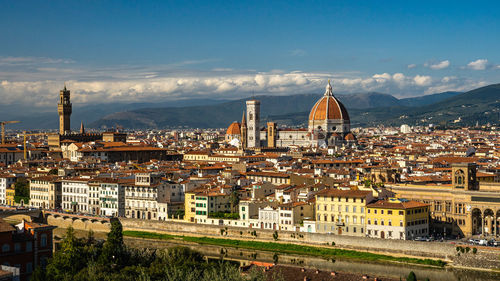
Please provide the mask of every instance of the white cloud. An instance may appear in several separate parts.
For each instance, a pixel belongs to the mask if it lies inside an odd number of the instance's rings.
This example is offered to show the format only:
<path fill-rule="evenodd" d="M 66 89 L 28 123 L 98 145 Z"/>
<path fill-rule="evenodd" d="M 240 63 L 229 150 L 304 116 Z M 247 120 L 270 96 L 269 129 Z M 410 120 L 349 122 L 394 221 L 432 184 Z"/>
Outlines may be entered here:
<path fill-rule="evenodd" d="M 436 70 L 444 69 L 448 67 L 449 67 L 450 63 L 450 61 L 449 60 L 445 60 L 434 64 L 430 64 L 429 67 L 430 68 Z"/>
<path fill-rule="evenodd" d="M 408 67 L 406 68 L 411 69 L 415 68 L 418 66 L 415 64 L 410 64 L 406 66 Z"/>
<path fill-rule="evenodd" d="M 488 60 L 486 59 L 477 59 L 479 60 L 473 61 L 467 64 L 467 67 L 474 70 L 482 70 L 486 69 L 486 68 L 488 64 Z"/>
<path fill-rule="evenodd" d="M 306 56 L 307 54 L 308 53 L 304 50 L 300 49 L 296 49 L 294 50 L 293 50 L 289 52 L 290 56 Z"/>
<path fill-rule="evenodd" d="M 416 85 L 421 86 L 428 86 L 432 82 L 432 78 L 430 76 L 426 76 L 416 75 L 413 79 Z"/>
<path fill-rule="evenodd" d="M 190 70 L 171 66 L 190 64 L 190 61 L 171 65 L 142 67 L 124 65 L 115 67 L 97 68 L 89 68 L 72 64 L 55 67 L 50 66 L 30 67 L 26 70 L 11 66 L 0 66 L 0 104 L 24 103 L 53 108 L 57 101 L 59 91 L 65 82 L 71 91 L 74 104 L 87 104 L 113 102 L 151 102 L 202 97 L 231 99 L 244 98 L 254 94 L 287 95 L 305 93 L 323 93 L 326 81 L 332 78 L 334 93 L 349 93 L 374 91 L 392 94 L 399 97 L 412 96 L 451 90 L 468 90 L 487 82 L 449 76 L 444 78 L 421 75 L 408 76 L 403 73 L 380 73 L 368 75 L 357 72 L 312 72 L 273 70 L 266 72 L 259 72 L 251 70 L 215 69 L 207 71 Z"/>
<path fill-rule="evenodd" d="M 0 66 L 22 66 L 40 64 L 67 64 L 74 63 L 74 61 L 73 60 L 65 59 L 57 59 L 42 57 L 0 57 Z"/>

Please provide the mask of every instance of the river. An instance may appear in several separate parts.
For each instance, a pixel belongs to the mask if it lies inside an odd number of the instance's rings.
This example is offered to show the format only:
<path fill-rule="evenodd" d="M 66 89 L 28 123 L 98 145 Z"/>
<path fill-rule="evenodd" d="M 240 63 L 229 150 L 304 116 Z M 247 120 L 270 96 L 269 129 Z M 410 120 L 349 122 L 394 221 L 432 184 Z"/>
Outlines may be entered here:
<path fill-rule="evenodd" d="M 301 255 L 293 255 L 262 251 L 210 245 L 203 245 L 187 242 L 180 240 L 154 240 L 137 238 L 125 237 L 125 243 L 129 246 L 137 248 L 146 248 L 163 249 L 176 246 L 184 246 L 189 247 L 200 252 L 208 258 L 213 259 L 223 259 L 236 261 L 243 265 L 247 265 L 252 261 L 256 261 L 272 263 L 277 260 L 278 264 L 311 268 L 327 271 L 337 271 L 355 273 L 367 274 L 371 276 L 383 276 L 395 278 L 401 277 L 403 281 L 411 270 L 414 272 L 420 281 L 428 278 L 432 281 L 477 281 L 481 280 L 488 281 L 496 281 L 500 280 L 500 273 L 488 271 L 470 270 L 447 267 L 448 268 L 437 268 L 414 265 L 391 263 L 383 262 L 379 263 L 346 259 L 327 260 L 323 258 Z M 62 237 L 65 229 L 56 229 L 55 235 Z M 87 236 L 87 233 L 82 231 L 76 231 L 77 236 Z M 100 233 L 95 233 L 96 238 L 104 238 L 106 234 Z"/>

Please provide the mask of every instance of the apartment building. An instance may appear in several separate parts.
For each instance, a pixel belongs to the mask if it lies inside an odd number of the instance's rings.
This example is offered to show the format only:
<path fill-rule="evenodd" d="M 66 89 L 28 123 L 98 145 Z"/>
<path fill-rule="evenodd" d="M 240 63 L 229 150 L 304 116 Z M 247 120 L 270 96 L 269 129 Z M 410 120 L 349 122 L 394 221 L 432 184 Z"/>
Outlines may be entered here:
<path fill-rule="evenodd" d="M 429 204 L 403 199 L 398 199 L 392 198 L 387 200 L 381 200 L 371 203 L 366 206 L 366 234 L 368 237 L 385 239 L 400 239 L 404 240 L 413 239 L 417 237 L 429 235 Z"/>
<path fill-rule="evenodd" d="M 7 204 L 7 190 L 11 185 L 15 183 L 17 178 L 15 176 L 7 174 L 4 174 L 0 176 L 0 204 Z"/>
<path fill-rule="evenodd" d="M 74 212 L 89 213 L 89 178 L 85 178 L 79 177 L 80 178 L 65 179 L 61 180 L 62 199 L 61 205 L 64 210 Z"/>
<path fill-rule="evenodd" d="M 106 216 L 117 217 L 123 217 L 125 214 L 125 189 L 120 183 L 118 179 L 104 179 L 99 181 L 99 205 L 100 215 Z"/>
<path fill-rule="evenodd" d="M 320 190 L 316 195 L 316 232 L 321 233 L 332 233 L 340 235 L 360 236 L 364 236 L 365 228 L 365 212 L 366 204 L 373 200 L 372 191 L 348 190 L 342 190 L 331 188 Z"/>
<path fill-rule="evenodd" d="M 165 186 L 161 179 L 161 175 L 157 173 L 137 173 L 133 182 L 123 182 L 125 193 L 125 216 L 129 218 L 149 219 L 156 220 L 158 219 L 158 190 Z"/>
<path fill-rule="evenodd" d="M 56 209 L 61 208 L 62 198 L 62 185 L 60 181 L 57 176 L 43 176 L 30 179 L 29 178 L 30 197 L 30 205 L 38 208 L 47 209 Z"/>

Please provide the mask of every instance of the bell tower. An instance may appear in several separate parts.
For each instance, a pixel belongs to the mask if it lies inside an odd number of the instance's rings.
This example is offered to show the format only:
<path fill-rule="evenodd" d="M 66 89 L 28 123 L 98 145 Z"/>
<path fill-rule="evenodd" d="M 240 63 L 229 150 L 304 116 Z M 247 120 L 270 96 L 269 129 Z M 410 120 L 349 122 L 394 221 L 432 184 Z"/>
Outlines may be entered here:
<path fill-rule="evenodd" d="M 247 112 L 247 124 L 248 128 L 247 130 L 248 140 L 247 142 L 248 148 L 255 148 L 260 147 L 260 101 L 256 100 L 246 100 Z"/>
<path fill-rule="evenodd" d="M 477 167 L 475 163 L 457 163 L 452 165 L 452 183 L 453 187 L 466 190 L 478 190 L 479 186 L 476 176 Z"/>
<path fill-rule="evenodd" d="M 60 91 L 60 99 L 58 105 L 59 122 L 60 124 L 59 133 L 62 135 L 70 133 L 71 129 L 70 124 L 70 118 L 72 111 L 72 105 L 70 101 L 70 92 L 71 91 L 67 90 L 66 85 L 65 85 L 63 90 Z"/>

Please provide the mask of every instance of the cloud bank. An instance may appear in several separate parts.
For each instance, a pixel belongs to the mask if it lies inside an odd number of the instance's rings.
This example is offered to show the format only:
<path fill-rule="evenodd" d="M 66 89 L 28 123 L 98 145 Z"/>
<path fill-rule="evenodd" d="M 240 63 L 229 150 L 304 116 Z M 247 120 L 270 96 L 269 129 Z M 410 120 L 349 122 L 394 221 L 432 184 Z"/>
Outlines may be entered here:
<path fill-rule="evenodd" d="M 437 70 L 448 68 L 450 66 L 450 62 L 449 60 L 445 60 L 434 64 L 429 64 L 428 67 L 432 69 Z"/>
<path fill-rule="evenodd" d="M 220 68 L 205 71 L 197 70 L 187 70 L 178 66 L 195 65 L 194 61 L 152 67 L 120 66 L 109 68 L 89 68 L 82 66 L 77 66 L 69 60 L 41 60 L 35 65 L 29 60 L 30 66 L 25 68 L 26 60 L 17 60 L 10 58 L 8 67 L 0 67 L 0 104 L 27 103 L 37 106 L 53 106 L 57 101 L 59 91 L 65 83 L 72 92 L 73 104 L 90 104 L 112 102 L 149 102 L 196 98 L 215 98 L 234 99 L 263 94 L 278 95 L 285 95 L 305 93 L 323 93 L 327 79 L 332 80 L 335 93 L 350 93 L 374 91 L 391 94 L 397 97 L 416 96 L 446 91 L 464 91 L 488 84 L 483 81 L 478 81 L 452 76 L 441 78 L 422 74 L 408 75 L 401 73 L 377 73 L 369 75 L 356 72 L 312 72 L 275 70 L 266 72 Z M 450 61 L 442 61 L 435 66 L 444 68 Z"/>

